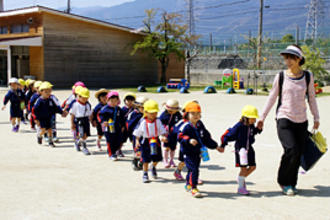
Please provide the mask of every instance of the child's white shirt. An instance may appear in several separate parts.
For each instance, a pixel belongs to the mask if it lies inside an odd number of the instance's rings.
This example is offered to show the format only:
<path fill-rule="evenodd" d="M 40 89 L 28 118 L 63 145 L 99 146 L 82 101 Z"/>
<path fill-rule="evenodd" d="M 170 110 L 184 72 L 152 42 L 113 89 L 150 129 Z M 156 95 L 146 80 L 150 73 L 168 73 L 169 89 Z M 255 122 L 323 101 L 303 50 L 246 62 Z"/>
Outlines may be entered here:
<path fill-rule="evenodd" d="M 137 137 L 150 138 L 154 137 L 158 137 L 162 135 L 165 135 L 167 132 L 161 121 L 157 118 L 154 122 L 148 122 L 146 121 L 148 120 L 144 119 L 139 123 L 138 127 L 134 130 L 133 135 Z"/>
<path fill-rule="evenodd" d="M 77 118 L 89 117 L 92 113 L 92 111 L 90 103 L 88 102 L 85 104 L 83 104 L 77 101 L 72 106 L 70 110 L 70 114 L 72 114 Z"/>

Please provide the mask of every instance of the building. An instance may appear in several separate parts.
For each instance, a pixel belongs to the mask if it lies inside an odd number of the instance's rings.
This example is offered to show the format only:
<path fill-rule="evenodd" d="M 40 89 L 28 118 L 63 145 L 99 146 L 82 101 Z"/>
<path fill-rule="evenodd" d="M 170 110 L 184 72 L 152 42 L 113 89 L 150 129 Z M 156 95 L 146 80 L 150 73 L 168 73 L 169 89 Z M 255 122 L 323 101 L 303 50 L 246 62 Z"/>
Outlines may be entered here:
<path fill-rule="evenodd" d="M 118 87 L 154 84 L 160 81 L 160 70 L 158 62 L 147 54 L 139 52 L 131 57 L 133 43 L 143 39 L 144 34 L 137 32 L 130 28 L 94 19 L 67 13 L 40 6 L 33 7 L 0 12 L 0 84 L 6 84 L 9 77 L 33 77 L 37 79 L 50 81 L 58 87 L 66 87 L 79 80 L 86 82 L 89 87 Z M 169 65 L 168 78 L 184 78 L 184 61 L 179 61 L 173 56 Z"/>

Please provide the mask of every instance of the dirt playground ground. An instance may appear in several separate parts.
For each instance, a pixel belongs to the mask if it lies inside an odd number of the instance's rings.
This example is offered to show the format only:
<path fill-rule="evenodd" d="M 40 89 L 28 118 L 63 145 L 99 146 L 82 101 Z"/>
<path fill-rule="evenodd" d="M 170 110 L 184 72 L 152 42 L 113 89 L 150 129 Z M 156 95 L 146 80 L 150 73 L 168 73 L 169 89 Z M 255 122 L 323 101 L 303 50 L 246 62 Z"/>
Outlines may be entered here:
<path fill-rule="evenodd" d="M 103 140 L 103 152 L 97 151 L 95 131 L 92 127 L 92 136 L 88 140 L 88 146 L 93 155 L 87 157 L 74 149 L 70 127 L 69 118 L 57 117 L 57 124 L 60 141 L 55 148 L 37 144 L 36 133 L 31 131 L 28 125 L 22 125 L 19 133 L 12 133 L 9 121 L 9 104 L 5 111 L 0 111 L 1 150 L 0 157 L 0 219 L 48 219 L 110 219 L 114 220 L 123 219 L 137 220 L 142 219 L 280 219 L 330 219 L 330 156 L 328 152 L 309 173 L 299 173 L 299 195 L 292 197 L 283 196 L 276 182 L 277 172 L 282 150 L 277 137 L 274 116 L 275 107 L 266 120 L 264 132 L 257 136 L 255 145 L 257 169 L 247 180 L 247 186 L 251 192 L 251 196 L 241 196 L 236 194 L 238 169 L 234 167 L 233 146 L 228 146 L 224 155 L 210 150 L 210 161 L 201 164 L 200 177 L 205 183 L 199 187 L 204 196 L 202 199 L 196 199 L 184 190 L 184 183 L 174 180 L 173 169 L 166 169 L 159 163 L 159 179 L 147 184 L 142 184 L 142 173 L 131 169 L 132 148 L 130 143 L 123 147 L 126 157 L 116 162 L 110 161 L 106 154 L 105 142 Z M 261 111 L 267 96 L 228 95 L 220 92 L 216 94 L 204 94 L 200 91 L 187 94 L 172 93 L 162 94 L 143 94 L 161 103 L 170 98 L 178 98 L 181 104 L 188 100 L 195 99 L 200 101 L 202 108 L 202 120 L 218 143 L 224 131 L 238 121 L 242 107 L 247 104 L 253 104 Z M 317 98 L 321 119 L 320 131 L 330 140 L 330 96 Z M 70 94 L 70 90 L 58 90 L 53 93 L 62 101 Z M 90 101 L 95 107 L 96 101 L 92 92 Z M 1 99 L 6 94 L 3 88 L 0 92 Z"/>

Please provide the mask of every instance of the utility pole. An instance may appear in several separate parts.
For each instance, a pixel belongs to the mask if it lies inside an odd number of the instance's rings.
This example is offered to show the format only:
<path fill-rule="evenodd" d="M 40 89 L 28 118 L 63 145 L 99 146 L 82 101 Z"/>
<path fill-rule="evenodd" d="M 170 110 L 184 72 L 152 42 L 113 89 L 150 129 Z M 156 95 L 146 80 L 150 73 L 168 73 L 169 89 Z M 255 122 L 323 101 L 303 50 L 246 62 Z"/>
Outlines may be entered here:
<path fill-rule="evenodd" d="M 314 46 L 318 36 L 318 27 L 322 21 L 323 20 L 324 12 L 324 4 L 323 0 L 311 0 L 311 1 L 308 7 L 308 12 L 306 24 L 304 40 L 312 39 Z"/>
<path fill-rule="evenodd" d="M 296 45 L 299 45 L 299 27 L 297 24 L 296 29 Z"/>
<path fill-rule="evenodd" d="M 263 18 L 263 5 L 264 1 L 262 0 L 260 0 L 259 18 L 259 24 L 258 35 L 258 39 L 257 56 L 257 68 L 260 69 L 261 67 L 261 59 L 262 43 L 262 34 Z"/>
<path fill-rule="evenodd" d="M 251 41 L 251 39 L 252 35 L 251 30 L 249 30 L 248 37 L 248 56 L 250 57 Z"/>
<path fill-rule="evenodd" d="M 189 33 L 189 37 L 193 36 L 195 32 L 194 17 L 194 11 L 193 0 L 187 0 L 188 4 L 188 23 Z M 192 54 L 192 49 L 193 49 L 191 45 L 189 45 L 187 49 L 186 47 L 186 70 L 185 77 L 188 82 L 189 84 L 190 82 L 190 71 L 192 60 L 195 55 Z"/>
<path fill-rule="evenodd" d="M 212 52 L 213 46 L 213 40 L 212 33 L 209 34 L 210 38 L 210 49 Z"/>
<path fill-rule="evenodd" d="M 67 8 L 66 13 L 70 14 L 71 12 L 71 0 L 67 0 Z"/>
<path fill-rule="evenodd" d="M 4 11 L 4 5 L 3 0 L 0 0 L 0 11 Z"/>

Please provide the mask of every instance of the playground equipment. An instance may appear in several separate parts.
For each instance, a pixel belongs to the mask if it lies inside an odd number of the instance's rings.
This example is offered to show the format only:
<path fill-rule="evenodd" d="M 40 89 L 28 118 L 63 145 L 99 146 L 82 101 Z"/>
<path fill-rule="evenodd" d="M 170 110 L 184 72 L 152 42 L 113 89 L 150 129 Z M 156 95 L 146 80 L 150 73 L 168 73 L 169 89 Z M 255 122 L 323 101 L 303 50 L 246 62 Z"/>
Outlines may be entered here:
<path fill-rule="evenodd" d="M 242 79 L 241 81 L 239 69 L 236 68 L 232 70 L 230 69 L 225 69 L 223 72 L 222 80 L 220 81 L 214 81 L 215 85 L 221 84 L 222 89 L 223 88 L 227 87 L 236 89 L 240 89 L 244 88 L 244 83 Z"/>
<path fill-rule="evenodd" d="M 223 69 L 223 74 L 221 82 L 221 86 L 222 88 L 229 87 L 231 87 L 229 88 L 233 87 L 233 79 L 232 70 L 230 69 L 225 69 L 224 71 Z"/>
<path fill-rule="evenodd" d="M 142 85 L 141 84 L 138 88 L 138 92 L 147 92 L 146 88 Z"/>
<path fill-rule="evenodd" d="M 215 88 L 212 86 L 207 86 L 206 88 L 205 86 L 204 93 L 216 93 L 217 92 Z"/>
<path fill-rule="evenodd" d="M 189 93 L 188 89 L 184 87 L 183 86 L 180 90 L 180 93 Z"/>
<path fill-rule="evenodd" d="M 166 93 L 167 91 L 164 86 L 160 86 L 159 88 L 158 86 L 157 93 Z"/>
<path fill-rule="evenodd" d="M 189 89 L 190 85 L 186 79 L 170 79 L 169 82 L 166 87 L 169 89 L 179 89 L 184 88 Z"/>
<path fill-rule="evenodd" d="M 235 68 L 233 70 L 233 88 L 236 89 L 240 89 L 241 87 L 240 80 L 240 76 L 239 69 Z"/>

